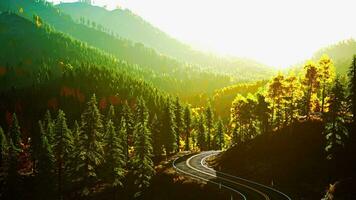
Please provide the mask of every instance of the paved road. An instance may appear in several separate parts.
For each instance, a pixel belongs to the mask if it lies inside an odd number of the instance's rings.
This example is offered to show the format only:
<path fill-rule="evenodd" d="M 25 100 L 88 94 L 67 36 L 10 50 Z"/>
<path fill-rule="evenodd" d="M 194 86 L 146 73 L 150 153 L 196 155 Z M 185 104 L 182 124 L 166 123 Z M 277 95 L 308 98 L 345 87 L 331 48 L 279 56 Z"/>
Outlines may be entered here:
<path fill-rule="evenodd" d="M 252 181 L 221 172 L 215 170 L 211 168 L 206 165 L 205 160 L 209 157 L 219 153 L 218 151 L 208 151 L 193 155 L 189 155 L 178 158 L 173 162 L 173 167 L 180 173 L 199 179 L 203 180 L 216 185 L 220 188 L 230 191 L 231 195 L 231 199 L 250 200 L 292 200 L 287 195 L 275 189 Z"/>

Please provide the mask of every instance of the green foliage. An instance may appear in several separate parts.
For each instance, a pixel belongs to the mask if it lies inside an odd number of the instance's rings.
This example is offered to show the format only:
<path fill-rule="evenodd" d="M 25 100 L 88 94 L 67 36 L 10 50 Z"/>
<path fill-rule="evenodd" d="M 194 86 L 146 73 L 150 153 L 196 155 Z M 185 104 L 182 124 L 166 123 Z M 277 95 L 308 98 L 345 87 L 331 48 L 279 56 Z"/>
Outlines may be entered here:
<path fill-rule="evenodd" d="M 350 67 L 348 75 L 349 79 L 349 86 L 348 84 L 349 92 L 349 97 L 348 97 L 351 103 L 351 111 L 353 115 L 353 129 L 355 132 L 356 128 L 356 55 L 354 55 L 353 58 L 352 63 Z"/>
<path fill-rule="evenodd" d="M 126 141 L 127 145 L 123 148 L 125 148 L 125 153 L 128 161 L 129 153 L 129 139 L 133 137 L 134 125 L 135 127 L 135 122 L 133 118 L 133 114 L 131 109 L 128 104 L 126 100 L 122 107 L 122 117 L 125 121 L 126 125 Z"/>
<path fill-rule="evenodd" d="M 152 117 L 151 127 L 152 139 L 153 155 L 158 157 L 158 156 L 162 155 L 163 151 L 162 147 L 163 145 L 162 137 L 163 137 L 161 133 L 161 124 L 159 123 L 157 115 L 154 115 L 153 119 Z"/>
<path fill-rule="evenodd" d="M 113 122 L 109 119 L 106 126 L 105 156 L 105 160 L 108 174 L 108 180 L 112 187 L 119 187 L 123 185 L 122 182 L 125 172 L 123 168 L 125 165 L 125 156 L 123 142 L 125 140 L 126 132 L 126 126 L 125 121 L 122 121 L 120 129 L 118 133 L 117 133 Z"/>
<path fill-rule="evenodd" d="M 191 118 L 192 118 L 190 109 L 187 105 L 184 110 L 184 123 L 185 127 L 184 125 L 185 139 L 185 145 L 184 149 L 187 151 L 188 150 L 190 150 L 190 140 L 189 140 L 191 132 L 191 126 L 192 126 L 191 122 Z"/>
<path fill-rule="evenodd" d="M 2 166 L 3 166 L 5 159 L 7 156 L 8 144 L 7 139 L 2 128 L 0 126 L 0 163 L 1 165 Z M 0 168 L 3 168 L 1 167 Z"/>
<path fill-rule="evenodd" d="M 134 155 L 132 158 L 132 163 L 133 174 L 135 178 L 134 183 L 136 190 L 135 197 L 140 196 L 145 189 L 149 186 L 151 178 L 155 174 L 154 165 L 152 159 L 151 160 L 153 150 L 150 130 L 148 128 L 148 114 L 146 106 L 144 100 L 140 97 L 136 110 L 136 114 L 137 120 L 134 131 L 134 148 L 135 150 Z"/>
<path fill-rule="evenodd" d="M 356 41 L 353 39 L 348 39 L 329 46 L 321 49 L 314 54 L 313 59 L 315 61 L 320 60 L 318 59 L 324 55 L 328 55 L 333 61 L 337 74 L 342 75 L 348 74 L 347 73 L 348 69 L 347 68 L 352 61 L 352 58 L 356 51 Z"/>
<path fill-rule="evenodd" d="M 310 61 L 304 65 L 304 67 L 305 73 L 303 81 L 303 85 L 306 91 L 305 98 L 305 112 L 308 119 L 310 116 L 310 112 L 311 114 L 313 101 L 315 99 L 320 86 L 319 71 L 318 67 L 314 62 Z"/>
<path fill-rule="evenodd" d="M 81 125 L 83 133 L 80 140 L 80 158 L 79 163 L 78 170 L 81 175 L 82 180 L 84 184 L 82 195 L 90 195 L 90 187 L 92 183 L 98 180 L 97 171 L 98 166 L 103 163 L 103 156 L 104 152 L 103 145 L 103 132 L 102 117 L 97 107 L 97 102 L 95 93 L 91 98 L 87 105 L 86 109 L 82 115 L 81 119 Z"/>
<path fill-rule="evenodd" d="M 202 151 L 207 149 L 206 138 L 206 134 L 205 121 L 203 117 L 204 116 L 200 116 L 199 121 L 198 119 L 197 132 L 198 130 L 197 137 L 197 145 L 200 149 Z"/>
<path fill-rule="evenodd" d="M 173 108 L 171 101 L 167 100 L 165 103 L 164 107 L 162 120 L 163 120 L 162 124 L 162 128 L 161 133 L 166 135 L 164 137 L 164 142 L 163 142 L 165 149 L 167 153 L 172 153 L 178 150 L 178 147 L 176 141 L 177 141 L 176 137 L 176 133 L 175 131 L 176 127 L 173 109 L 172 106 Z"/>
<path fill-rule="evenodd" d="M 36 197 L 40 199 L 44 199 L 45 198 L 49 199 L 53 197 L 55 193 L 55 175 L 53 169 L 54 171 L 55 165 L 55 159 L 51 146 L 48 141 L 46 135 L 45 136 L 42 131 L 42 133 L 40 139 L 40 146 L 38 158 L 38 164 L 37 166 L 38 170 L 38 174 L 36 178 L 36 184 L 37 182 L 36 189 Z M 46 191 L 45 193 L 42 191 Z"/>
<path fill-rule="evenodd" d="M 327 143 L 326 144 L 325 150 L 327 153 L 327 159 L 334 159 L 337 154 L 344 145 L 346 139 L 348 135 L 348 131 L 346 127 L 345 128 L 345 123 L 343 119 L 340 117 L 336 117 L 336 118 L 333 122 L 326 123 L 324 133 L 326 136 Z"/>
<path fill-rule="evenodd" d="M 55 121 L 54 133 L 54 137 L 53 152 L 56 159 L 56 170 L 58 182 L 57 181 L 58 191 L 57 191 L 60 198 L 63 194 L 63 188 L 65 184 L 67 181 L 67 177 L 69 173 L 68 167 L 69 165 L 70 160 L 73 147 L 73 138 L 71 134 L 71 131 L 68 129 L 65 114 L 62 110 L 58 110 L 58 115 Z"/>
<path fill-rule="evenodd" d="M 16 149 L 20 149 L 21 141 L 21 133 L 19 124 L 17 118 L 16 113 L 13 113 L 9 133 L 12 143 Z"/>
<path fill-rule="evenodd" d="M 208 105 L 205 111 L 205 120 L 207 132 L 206 135 L 206 146 L 209 151 L 211 148 L 211 137 L 213 125 L 214 124 L 213 119 L 214 118 L 212 109 L 210 103 L 208 103 Z"/>
<path fill-rule="evenodd" d="M 270 128 L 270 114 L 271 110 L 269 109 L 270 105 L 269 102 L 267 102 L 265 97 L 261 94 L 257 94 L 257 99 L 256 112 L 256 116 L 259 121 L 260 125 L 260 132 L 263 134 L 268 132 Z"/>
<path fill-rule="evenodd" d="M 180 146 L 180 142 L 181 136 L 183 131 L 182 130 L 184 126 L 183 115 L 182 105 L 181 105 L 178 97 L 177 97 L 175 102 L 174 109 L 175 128 L 176 138 L 176 143 L 177 149 L 179 152 Z"/>
<path fill-rule="evenodd" d="M 216 131 L 214 139 L 215 143 L 214 147 L 218 149 L 218 150 L 222 150 L 225 146 L 225 142 L 224 131 L 223 123 L 221 119 L 219 119 L 216 125 Z"/>

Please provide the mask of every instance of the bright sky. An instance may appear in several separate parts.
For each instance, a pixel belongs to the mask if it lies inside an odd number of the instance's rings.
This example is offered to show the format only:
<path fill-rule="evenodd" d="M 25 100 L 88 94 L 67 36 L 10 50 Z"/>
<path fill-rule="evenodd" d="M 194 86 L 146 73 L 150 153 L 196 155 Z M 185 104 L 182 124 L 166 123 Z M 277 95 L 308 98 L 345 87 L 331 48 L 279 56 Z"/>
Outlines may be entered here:
<path fill-rule="evenodd" d="M 287 67 L 312 56 L 313 53 L 321 47 L 352 37 L 356 38 L 356 28 L 355 24 L 356 14 L 356 1 L 352 0 L 265 0 L 94 0 L 95 5 L 106 5 L 111 9 L 119 5 L 123 8 L 128 8 L 168 34 L 197 48 L 222 54 L 251 58 L 275 67 Z M 74 0 L 61 0 L 65 2 Z M 60 0 L 49 0 L 58 2 Z"/>

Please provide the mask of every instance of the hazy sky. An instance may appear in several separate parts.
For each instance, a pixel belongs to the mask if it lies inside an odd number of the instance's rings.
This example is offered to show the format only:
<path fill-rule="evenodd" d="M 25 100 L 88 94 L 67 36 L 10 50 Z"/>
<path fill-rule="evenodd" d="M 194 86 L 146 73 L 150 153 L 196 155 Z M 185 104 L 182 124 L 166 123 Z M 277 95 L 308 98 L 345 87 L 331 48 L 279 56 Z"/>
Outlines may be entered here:
<path fill-rule="evenodd" d="M 263 0 L 93 0 L 96 5 L 106 5 L 110 8 L 114 8 L 118 5 L 129 9 L 165 32 L 178 39 L 205 50 L 242 57 L 249 57 L 276 67 L 285 67 L 308 58 L 319 48 L 338 41 L 356 36 L 356 27 L 355 23 L 356 15 L 356 0 L 350 0 Z M 74 0 L 61 0 L 65 2 Z"/>

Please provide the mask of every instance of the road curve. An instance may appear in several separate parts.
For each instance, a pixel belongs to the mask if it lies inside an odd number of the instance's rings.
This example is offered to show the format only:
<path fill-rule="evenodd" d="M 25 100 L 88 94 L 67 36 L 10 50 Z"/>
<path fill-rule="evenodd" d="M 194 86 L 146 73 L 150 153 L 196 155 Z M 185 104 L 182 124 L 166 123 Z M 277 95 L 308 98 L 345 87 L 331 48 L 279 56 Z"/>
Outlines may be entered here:
<path fill-rule="evenodd" d="M 207 151 L 194 155 L 189 155 L 178 158 L 173 162 L 173 167 L 180 173 L 190 176 L 194 178 L 203 180 L 210 183 L 214 184 L 231 192 L 231 199 L 252 200 L 292 200 L 287 195 L 275 189 L 255 182 L 238 177 L 225 173 L 217 171 L 211 168 L 206 165 L 205 160 L 209 157 L 219 153 L 218 151 Z"/>

